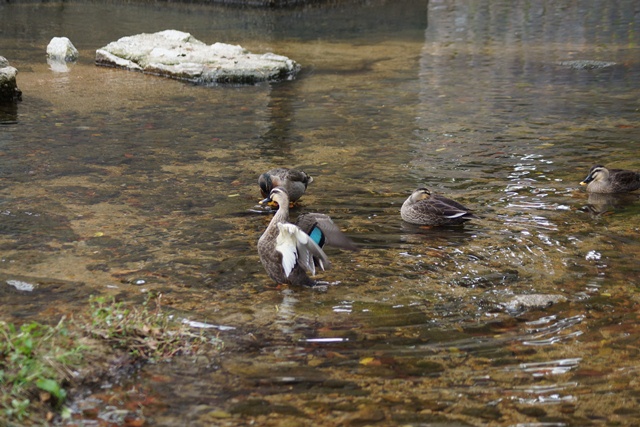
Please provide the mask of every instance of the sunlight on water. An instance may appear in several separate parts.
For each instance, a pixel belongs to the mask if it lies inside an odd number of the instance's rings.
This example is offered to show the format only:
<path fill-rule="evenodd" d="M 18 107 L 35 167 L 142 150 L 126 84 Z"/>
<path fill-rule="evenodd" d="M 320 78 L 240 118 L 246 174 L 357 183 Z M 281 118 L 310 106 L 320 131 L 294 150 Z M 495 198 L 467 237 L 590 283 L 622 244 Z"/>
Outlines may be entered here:
<path fill-rule="evenodd" d="M 0 296 L 7 302 L 2 319 L 57 318 L 85 307 L 88 295 L 107 294 L 131 301 L 150 291 L 167 296 L 167 307 L 196 331 L 212 330 L 227 344 L 219 360 L 180 359 L 144 369 L 120 391 L 146 390 L 148 402 L 161 402 L 145 414 L 160 425 L 287 425 L 446 425 L 566 426 L 597 422 L 629 426 L 637 416 L 638 264 L 638 196 L 585 195 L 579 184 L 594 163 L 637 170 L 639 71 L 635 47 L 640 42 L 634 2 L 548 3 L 402 0 L 338 2 L 280 10 L 245 9 L 187 3 L 145 4 L 8 2 L 1 4 L 3 52 L 17 68 L 24 100 L 0 118 L 0 285 Z M 295 80 L 274 84 L 202 88 L 143 74 L 94 67 L 94 50 L 124 35 L 154 31 L 159 27 L 187 28 L 198 40 L 239 44 L 255 52 L 273 51 L 301 62 L 303 69 Z M 361 249 L 353 254 L 326 247 L 333 266 L 316 277 L 325 284 L 314 289 L 278 288 L 266 277 L 254 247 L 272 214 L 258 207 L 257 175 L 275 166 L 299 167 L 315 178 L 291 216 L 310 211 L 328 213 Z M 411 191 L 423 185 L 472 209 L 479 217 L 460 227 L 429 228 L 403 223 L 398 210 Z M 52 71 L 43 54 L 53 27 L 76 41 L 82 57 L 78 63 Z M 603 68 L 579 68 L 580 60 L 599 60 Z M 125 401 L 113 385 L 106 402 Z M 105 403 L 102 416 L 118 411 Z"/>
<path fill-rule="evenodd" d="M 579 362 L 583 359 L 579 358 L 575 358 L 573 359 L 566 359 L 533 363 L 525 363 L 520 365 L 519 368 L 525 372 L 532 373 L 533 377 L 538 377 L 548 375 L 556 375 L 565 374 L 579 366 Z"/>

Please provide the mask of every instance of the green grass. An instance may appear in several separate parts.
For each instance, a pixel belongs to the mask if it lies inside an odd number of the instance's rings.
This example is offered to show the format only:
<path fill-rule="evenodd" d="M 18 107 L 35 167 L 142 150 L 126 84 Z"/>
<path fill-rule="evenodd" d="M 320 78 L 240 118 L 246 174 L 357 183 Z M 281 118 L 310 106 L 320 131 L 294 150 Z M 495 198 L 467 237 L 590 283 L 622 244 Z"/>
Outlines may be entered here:
<path fill-rule="evenodd" d="M 150 297 L 140 306 L 133 306 L 103 297 L 91 297 L 88 312 L 70 320 L 64 318 L 55 326 L 32 322 L 19 325 L 0 321 L 0 425 L 41 425 L 56 417 L 70 417 L 70 411 L 63 405 L 68 397 L 68 391 L 78 380 L 76 372 L 100 365 L 95 361 L 109 359 L 104 353 L 106 347 L 115 354 L 125 352 L 128 356 L 129 361 L 154 362 L 166 360 L 180 354 L 195 354 L 202 350 L 218 350 L 222 344 L 217 338 L 193 333 L 190 328 L 163 311 L 160 303 L 161 297 Z"/>
<path fill-rule="evenodd" d="M 189 354 L 196 353 L 201 346 L 220 346 L 220 341 L 202 334 L 194 334 L 188 326 L 176 320 L 162 311 L 161 303 L 161 297 L 147 300 L 141 307 L 127 306 L 123 303 L 101 297 L 91 297 L 91 317 L 92 321 L 86 332 L 91 336 L 109 343 L 113 347 L 127 351 L 132 358 L 153 362 L 168 359 L 179 354 Z"/>
<path fill-rule="evenodd" d="M 80 362 L 84 347 L 76 342 L 74 335 L 68 328 L 63 318 L 56 326 L 44 325 L 34 322 L 24 324 L 19 327 L 5 322 L 0 322 L 0 334 L 2 338 L 0 345 L 0 388 L 2 392 L 0 399 L 2 414 L 5 418 L 21 421 L 29 416 L 29 412 L 32 402 L 36 401 L 47 405 L 52 409 L 64 413 L 62 406 L 67 397 L 65 386 L 72 377 L 70 368 Z"/>

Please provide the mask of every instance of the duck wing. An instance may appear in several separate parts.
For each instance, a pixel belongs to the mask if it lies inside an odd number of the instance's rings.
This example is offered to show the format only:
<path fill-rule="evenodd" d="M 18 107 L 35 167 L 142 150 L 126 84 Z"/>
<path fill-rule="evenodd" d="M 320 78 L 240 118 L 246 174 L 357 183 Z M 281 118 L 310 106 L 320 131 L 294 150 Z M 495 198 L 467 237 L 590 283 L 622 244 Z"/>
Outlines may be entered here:
<path fill-rule="evenodd" d="M 288 277 L 293 269 L 297 265 L 310 272 L 314 276 L 316 264 L 323 270 L 330 265 L 329 261 L 326 255 L 318 245 L 303 231 L 297 225 L 286 223 L 277 223 L 279 231 L 276 241 L 276 249 L 282 256 L 282 265 L 285 275 Z"/>
<path fill-rule="evenodd" d="M 303 171 L 294 169 L 291 169 L 284 171 L 284 178 L 294 182 L 298 182 L 303 183 L 305 187 L 314 180 L 312 177 Z"/>
<path fill-rule="evenodd" d="M 612 169 L 609 170 L 610 176 L 610 180 L 614 188 L 618 191 L 634 191 L 640 188 L 640 173 L 629 170 Z"/>
<path fill-rule="evenodd" d="M 455 201 L 439 195 L 435 195 L 429 200 L 435 210 L 436 209 L 440 215 L 451 219 L 463 217 L 466 219 L 469 218 L 479 218 L 470 212 L 471 211 L 463 205 Z"/>
<path fill-rule="evenodd" d="M 313 241 L 321 247 L 326 244 L 335 247 L 348 250 L 357 251 L 358 249 L 352 240 L 348 237 L 339 229 L 328 215 L 317 213 L 307 213 L 299 216 L 296 221 L 296 225 L 303 231 L 310 236 Z"/>

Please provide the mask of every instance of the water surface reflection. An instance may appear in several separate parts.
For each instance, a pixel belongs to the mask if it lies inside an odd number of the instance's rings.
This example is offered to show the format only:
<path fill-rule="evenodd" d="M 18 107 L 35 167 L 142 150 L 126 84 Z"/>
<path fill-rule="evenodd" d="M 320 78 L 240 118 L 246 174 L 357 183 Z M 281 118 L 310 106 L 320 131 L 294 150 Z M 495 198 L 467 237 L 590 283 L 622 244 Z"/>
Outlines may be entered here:
<path fill-rule="evenodd" d="M 282 11 L 262 11 L 184 4 L 11 3 L 0 5 L 6 28 L 0 35 L 4 53 L 18 69 L 23 100 L 0 131 L 0 283 L 17 280 L 38 285 L 28 296 L 13 287 L 0 287 L 2 298 L 10 303 L 2 318 L 53 320 L 82 306 L 90 294 L 107 293 L 132 302 L 148 291 L 163 292 L 166 305 L 187 320 L 220 326 L 227 350 L 217 360 L 179 359 L 168 365 L 148 366 L 129 382 L 112 385 L 106 401 L 133 402 L 150 425 L 281 425 L 287 422 L 297 425 L 587 425 L 599 420 L 631 426 L 637 416 L 637 374 L 638 198 L 633 195 L 600 202 L 582 193 L 577 185 L 595 162 L 637 170 L 639 76 L 634 1 L 588 1 L 570 5 L 436 0 L 395 2 L 341 2 Z M 202 41 L 237 43 L 257 52 L 273 51 L 300 61 L 304 70 L 295 81 L 244 87 L 198 87 L 150 76 L 92 66 L 92 51 L 121 36 L 170 28 L 191 32 Z M 255 246 L 270 217 L 249 212 L 259 199 L 257 176 L 274 166 L 301 167 L 315 178 L 293 216 L 305 211 L 326 212 L 360 245 L 360 253 L 328 252 L 334 267 L 319 278 L 333 284 L 320 289 L 275 289 L 260 266 Z M 398 214 L 403 200 L 418 186 L 427 186 L 473 208 L 482 218 L 459 228 L 426 229 L 403 223 Z M 83 58 L 65 73 L 51 71 L 42 54 L 51 36 L 63 34 L 73 39 Z M 616 63 L 595 69 L 562 66 L 561 61 L 586 59 Z M 540 304 L 522 302 L 522 295 L 541 295 Z M 98 395 L 97 406 L 106 414 L 108 404 Z M 78 412 L 91 399 L 76 401 Z M 86 422 L 107 425 L 106 417 Z"/>

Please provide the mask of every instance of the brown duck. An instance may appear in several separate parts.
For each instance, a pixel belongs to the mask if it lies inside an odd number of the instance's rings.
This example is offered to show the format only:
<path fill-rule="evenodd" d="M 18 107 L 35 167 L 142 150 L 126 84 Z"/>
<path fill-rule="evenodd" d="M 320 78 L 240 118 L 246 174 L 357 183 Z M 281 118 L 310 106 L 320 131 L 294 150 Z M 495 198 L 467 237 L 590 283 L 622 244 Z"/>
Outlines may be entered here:
<path fill-rule="evenodd" d="M 588 175 L 580 184 L 586 186 L 586 191 L 590 193 L 622 193 L 631 192 L 640 189 L 640 173 L 629 170 L 615 169 L 608 169 L 600 164 L 592 167 Z"/>
<path fill-rule="evenodd" d="M 289 197 L 285 188 L 277 187 L 272 189 L 268 197 L 261 203 L 276 202 L 279 207 L 267 228 L 258 241 L 258 252 L 262 263 L 268 275 L 279 284 L 313 286 L 317 283 L 307 275 L 307 271 L 314 275 L 317 267 L 323 270 L 329 267 L 330 263 L 322 248 L 326 244 L 351 250 L 357 249 L 351 240 L 340 231 L 328 215 L 313 213 L 301 215 L 296 224 L 289 223 Z"/>
<path fill-rule="evenodd" d="M 260 175 L 258 181 L 263 199 L 268 197 L 272 189 L 276 187 L 284 187 L 288 194 L 290 203 L 296 202 L 305 192 L 309 184 L 313 182 L 313 178 L 303 171 L 295 169 L 281 168 L 275 168 Z"/>
<path fill-rule="evenodd" d="M 417 189 L 406 199 L 401 208 L 401 216 L 404 221 L 414 224 L 432 226 L 457 225 L 462 224 L 470 219 L 477 218 L 471 211 L 461 204 L 455 201 L 434 193 L 425 187 Z"/>

